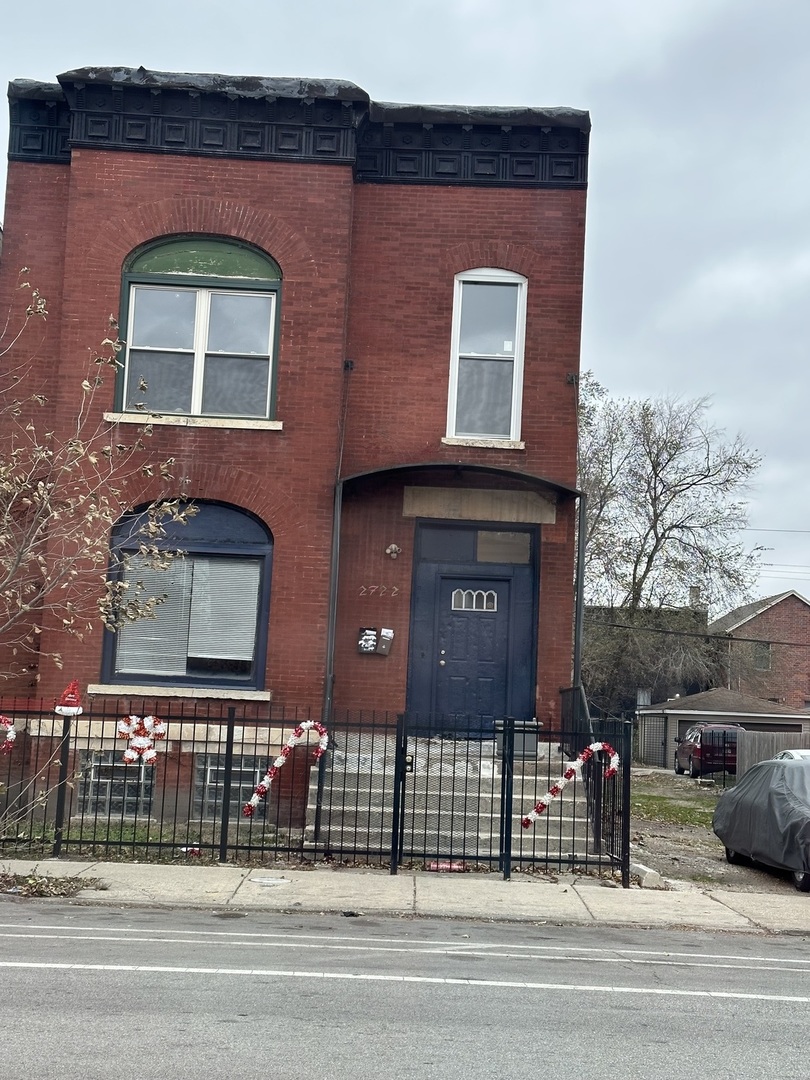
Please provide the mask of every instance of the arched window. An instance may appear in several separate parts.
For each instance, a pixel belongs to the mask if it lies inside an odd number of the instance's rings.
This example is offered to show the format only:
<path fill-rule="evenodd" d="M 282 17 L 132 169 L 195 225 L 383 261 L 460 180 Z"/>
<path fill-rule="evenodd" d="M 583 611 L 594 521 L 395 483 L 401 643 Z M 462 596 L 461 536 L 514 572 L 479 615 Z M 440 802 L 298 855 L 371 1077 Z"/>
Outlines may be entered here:
<path fill-rule="evenodd" d="M 277 345 L 281 275 L 278 265 L 265 253 L 239 242 L 207 237 L 173 237 L 137 251 L 125 265 L 121 331 L 126 343 L 121 406 L 127 412 L 241 418 L 270 418 L 273 414 L 275 389 L 274 360 Z"/>
<path fill-rule="evenodd" d="M 138 554 L 146 514 L 133 513 L 120 521 L 113 530 L 112 543 L 118 574 L 145 597 L 162 597 L 152 617 L 138 619 L 109 634 L 105 659 L 105 682 L 114 683 L 225 686 L 246 689 L 263 689 L 273 536 L 255 517 L 237 508 L 215 503 L 200 503 L 185 524 L 169 522 L 157 546 L 184 552 L 161 570 Z"/>
<path fill-rule="evenodd" d="M 527 280 L 519 274 L 496 268 L 478 268 L 458 274 L 455 279 L 447 434 L 450 438 L 515 441 L 520 439 Z"/>

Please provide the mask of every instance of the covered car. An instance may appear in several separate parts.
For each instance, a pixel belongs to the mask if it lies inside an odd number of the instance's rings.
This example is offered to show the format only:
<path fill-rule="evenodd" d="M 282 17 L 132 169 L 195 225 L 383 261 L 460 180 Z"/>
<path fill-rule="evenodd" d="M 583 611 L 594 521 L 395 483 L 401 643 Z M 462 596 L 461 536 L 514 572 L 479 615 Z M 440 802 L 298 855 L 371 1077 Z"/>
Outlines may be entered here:
<path fill-rule="evenodd" d="M 733 864 L 747 859 L 792 873 L 794 883 L 800 891 L 810 891 L 810 760 L 769 759 L 756 764 L 742 776 L 734 788 L 728 790 L 719 799 L 712 821 L 714 831 L 725 847 L 727 860 Z"/>

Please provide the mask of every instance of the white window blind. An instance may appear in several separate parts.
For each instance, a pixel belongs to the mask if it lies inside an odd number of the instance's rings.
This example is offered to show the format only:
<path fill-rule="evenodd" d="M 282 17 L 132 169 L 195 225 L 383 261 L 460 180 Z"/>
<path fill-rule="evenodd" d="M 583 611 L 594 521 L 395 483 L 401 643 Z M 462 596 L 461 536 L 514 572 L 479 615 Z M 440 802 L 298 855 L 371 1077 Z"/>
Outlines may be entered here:
<path fill-rule="evenodd" d="M 164 596 L 166 600 L 155 608 L 155 618 L 144 618 L 119 629 L 116 669 L 121 674 L 186 676 L 188 657 L 246 661 L 253 661 L 259 599 L 261 562 L 257 559 L 195 556 L 175 559 L 167 569 L 159 570 L 133 562 L 124 573 L 133 590 L 137 582 L 143 583 L 142 597 Z"/>
<path fill-rule="evenodd" d="M 155 607 L 155 618 L 146 618 L 124 625 L 118 632 L 116 667 L 117 672 L 170 676 L 186 674 L 187 645 L 192 573 L 191 560 L 175 558 L 165 571 L 132 562 L 124 573 L 132 591 L 140 581 L 144 586 L 140 595 L 145 598 L 166 596 L 164 602 Z"/>
<path fill-rule="evenodd" d="M 241 558 L 211 558 L 196 556 L 193 560 L 193 579 L 188 640 L 188 656 L 197 657 L 252 661 L 254 653 L 260 581 L 260 560 Z"/>

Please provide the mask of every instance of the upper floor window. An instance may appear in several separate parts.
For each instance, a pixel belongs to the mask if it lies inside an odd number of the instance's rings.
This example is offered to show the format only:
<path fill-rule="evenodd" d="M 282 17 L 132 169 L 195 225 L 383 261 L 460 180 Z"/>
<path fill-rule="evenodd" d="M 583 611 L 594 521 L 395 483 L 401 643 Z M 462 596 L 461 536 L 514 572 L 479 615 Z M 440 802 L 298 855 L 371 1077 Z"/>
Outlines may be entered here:
<path fill-rule="evenodd" d="M 456 275 L 452 331 L 452 344 L 447 433 L 450 437 L 513 440 L 520 439 L 524 340 L 526 316 L 526 279 L 514 272 L 484 267 Z"/>
<path fill-rule="evenodd" d="M 272 537 L 262 523 L 242 510 L 215 503 L 199 503 L 185 524 L 168 521 L 164 524 L 165 536 L 153 541 L 157 546 L 185 552 L 161 569 L 137 554 L 142 537 L 143 515 L 131 514 L 116 525 L 112 540 L 119 572 L 132 590 L 161 599 L 152 617 L 141 618 L 108 635 L 105 657 L 105 682 L 117 683 L 223 686 L 245 689 L 262 689 L 264 678 L 272 548 Z"/>
<path fill-rule="evenodd" d="M 128 263 L 124 280 L 125 340 L 123 407 L 125 411 L 223 417 L 269 418 L 274 414 L 274 357 L 277 345 L 278 308 L 281 274 L 277 264 L 264 253 L 232 241 L 187 237 L 165 240 L 135 255 Z"/>
<path fill-rule="evenodd" d="M 755 641 L 753 644 L 753 663 L 755 670 L 762 671 L 769 671 L 771 668 L 771 643 L 764 641 Z"/>

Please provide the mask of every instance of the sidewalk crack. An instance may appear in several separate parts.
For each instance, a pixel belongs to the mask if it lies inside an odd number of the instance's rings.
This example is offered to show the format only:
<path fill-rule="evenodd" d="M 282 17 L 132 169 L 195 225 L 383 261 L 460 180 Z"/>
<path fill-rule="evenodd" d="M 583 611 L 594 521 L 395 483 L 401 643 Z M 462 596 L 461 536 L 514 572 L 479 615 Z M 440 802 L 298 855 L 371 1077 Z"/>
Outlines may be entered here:
<path fill-rule="evenodd" d="M 713 893 L 709 892 L 703 891 L 703 895 L 714 902 L 716 902 L 732 913 L 743 918 L 753 927 L 760 930 L 767 930 L 767 927 L 757 922 L 748 915 L 736 909 Z"/>
<path fill-rule="evenodd" d="M 226 906 L 232 903 L 241 889 L 245 882 L 249 879 L 250 871 L 243 873 L 239 881 L 233 890 L 232 894 L 225 901 Z"/>
<path fill-rule="evenodd" d="M 593 911 L 590 909 L 581 893 L 573 886 L 571 888 L 574 895 L 576 895 L 578 899 L 593 922 L 597 922 L 597 919 Z"/>

